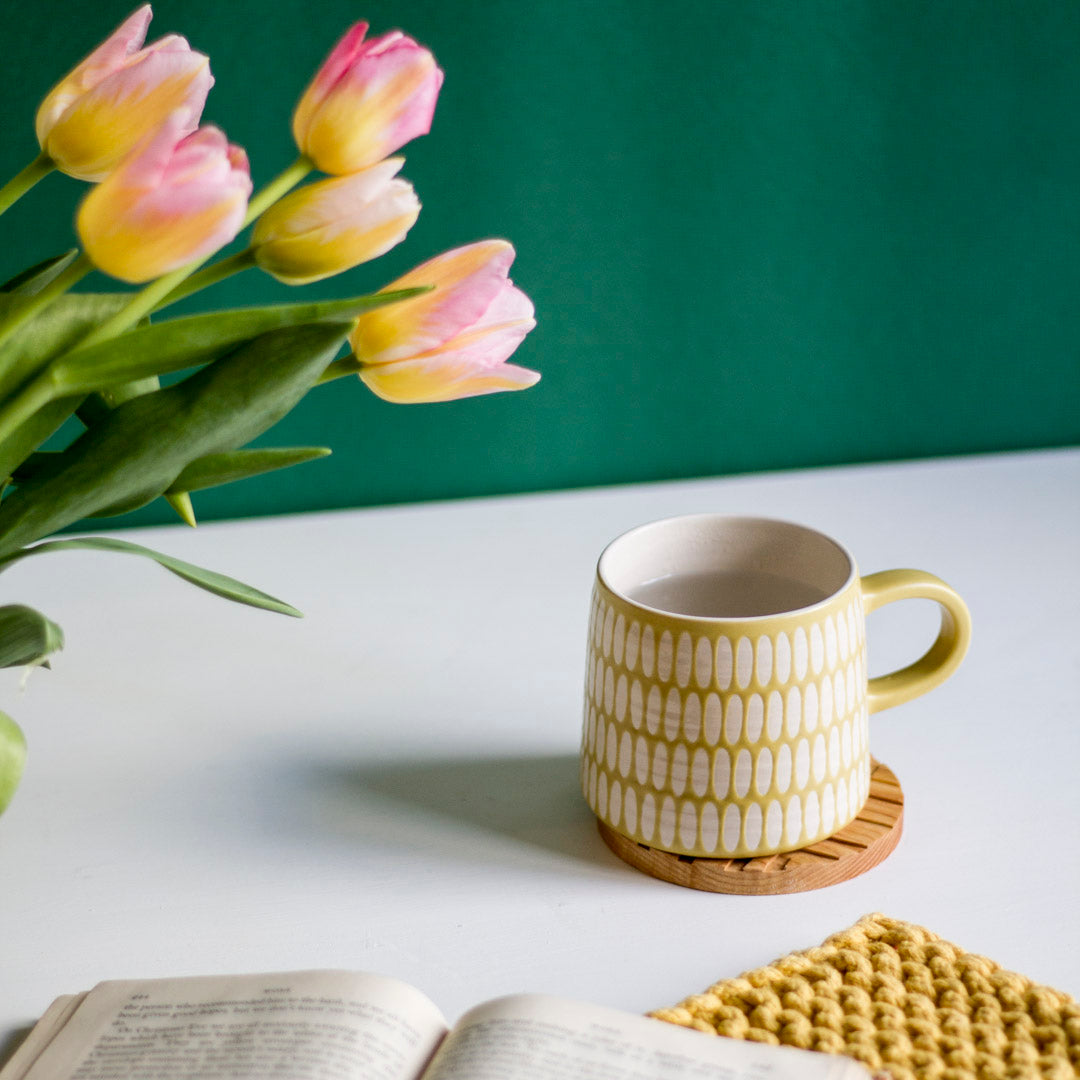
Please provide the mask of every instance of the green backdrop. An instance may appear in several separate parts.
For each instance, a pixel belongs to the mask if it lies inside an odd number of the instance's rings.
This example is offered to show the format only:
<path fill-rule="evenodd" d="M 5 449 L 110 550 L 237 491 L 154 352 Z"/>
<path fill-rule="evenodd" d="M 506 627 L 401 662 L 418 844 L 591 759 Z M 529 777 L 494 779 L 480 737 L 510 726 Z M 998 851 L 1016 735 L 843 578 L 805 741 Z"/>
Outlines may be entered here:
<path fill-rule="evenodd" d="M 1074 2 L 756 0 L 667 3 L 630 0 L 371 0 L 360 6 L 338 0 L 157 0 L 151 37 L 179 31 L 210 56 L 217 81 L 204 116 L 249 150 L 256 187 L 294 158 L 288 122 L 295 99 L 339 34 L 363 16 L 377 33 L 399 26 L 432 48 L 447 74 L 433 133 L 407 148 L 406 174 L 426 206 L 407 242 L 379 261 L 305 290 L 289 290 L 250 270 L 187 307 L 367 292 L 438 251 L 484 236 L 507 236 L 520 250 L 513 277 L 535 300 L 539 324 L 516 358 L 544 374 L 535 390 L 436 406 L 392 406 L 375 399 L 355 379 L 321 388 L 263 442 L 330 444 L 335 456 L 290 472 L 195 496 L 203 518 L 915 456 L 1073 443 L 1080 437 L 1080 6 Z M 36 153 L 31 119 L 42 94 L 127 14 L 136 0 L 101 0 L 93 5 L 5 2 L 1 165 L 6 178 Z M 53 175 L 4 218 L 0 275 L 68 246 L 78 183 Z M 160 501 L 135 520 L 170 520 Z"/>

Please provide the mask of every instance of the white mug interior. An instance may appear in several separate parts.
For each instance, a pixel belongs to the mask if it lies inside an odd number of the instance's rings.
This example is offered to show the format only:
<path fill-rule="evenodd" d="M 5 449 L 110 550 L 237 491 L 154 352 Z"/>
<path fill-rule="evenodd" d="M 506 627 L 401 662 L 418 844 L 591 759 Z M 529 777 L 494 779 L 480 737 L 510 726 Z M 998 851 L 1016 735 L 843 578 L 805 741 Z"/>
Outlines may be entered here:
<path fill-rule="evenodd" d="M 856 572 L 853 557 L 833 539 L 808 527 L 780 520 L 713 514 L 699 514 L 664 519 L 640 526 L 613 540 L 600 556 L 597 572 L 605 586 L 630 604 L 682 618 L 710 618 L 667 607 L 655 607 L 633 595 L 645 585 L 679 575 L 702 575 L 746 572 L 788 579 L 819 592 L 821 598 L 810 604 L 795 604 L 773 614 L 807 610 L 829 599 L 848 586 Z M 737 615 L 738 620 L 767 616 Z"/>

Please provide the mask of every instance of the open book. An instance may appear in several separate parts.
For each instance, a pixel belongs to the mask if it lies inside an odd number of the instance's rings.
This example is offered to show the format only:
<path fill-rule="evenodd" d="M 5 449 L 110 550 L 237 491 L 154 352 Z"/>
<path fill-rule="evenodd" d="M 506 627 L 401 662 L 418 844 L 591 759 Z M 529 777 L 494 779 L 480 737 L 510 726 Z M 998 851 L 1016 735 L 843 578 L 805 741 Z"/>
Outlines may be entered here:
<path fill-rule="evenodd" d="M 655 1020 L 552 997 L 526 995 L 498 999 L 471 1010 L 451 1030 L 430 999 L 403 982 L 379 976 L 327 971 L 280 974 L 103 982 L 91 991 L 56 1000 L 0 1073 L 0 1080 L 327 1080 L 701 1080 L 868 1080 L 869 1072 L 859 1063 L 842 1057 L 702 1035 Z"/>

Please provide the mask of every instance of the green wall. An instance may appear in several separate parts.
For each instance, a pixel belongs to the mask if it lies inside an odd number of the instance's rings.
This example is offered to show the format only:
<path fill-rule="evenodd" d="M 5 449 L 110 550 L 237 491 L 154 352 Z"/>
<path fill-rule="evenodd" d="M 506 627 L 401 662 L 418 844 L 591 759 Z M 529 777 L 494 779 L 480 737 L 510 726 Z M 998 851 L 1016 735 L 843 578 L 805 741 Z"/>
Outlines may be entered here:
<path fill-rule="evenodd" d="M 406 168 L 426 207 L 407 241 L 382 260 L 306 290 L 289 290 L 251 271 L 200 299 L 215 306 L 367 291 L 441 250 L 481 237 L 506 235 L 520 250 L 513 277 L 535 300 L 539 324 L 516 358 L 544 374 L 535 390 L 437 406 L 388 406 L 351 380 L 318 390 L 264 442 L 330 444 L 334 457 L 282 474 L 195 497 L 205 518 L 845 462 L 1064 444 L 1080 440 L 1080 5 L 1073 2 L 751 0 L 670 4 L 635 0 L 372 0 L 360 6 L 339 0 L 158 0 L 151 36 L 177 31 L 210 55 L 217 82 L 204 116 L 248 148 L 257 187 L 293 159 L 288 122 L 297 95 L 341 31 L 363 16 L 377 33 L 398 25 L 433 49 L 447 75 L 433 134 L 408 147 Z M 102 0 L 93 7 L 44 0 L 4 6 L 2 167 L 6 178 L 33 155 L 32 112 L 51 84 L 127 14 L 136 0 Z M 80 185 L 52 176 L 4 218 L 0 274 L 70 245 L 70 214 Z M 170 520 L 166 508 L 148 508 L 138 521 Z"/>

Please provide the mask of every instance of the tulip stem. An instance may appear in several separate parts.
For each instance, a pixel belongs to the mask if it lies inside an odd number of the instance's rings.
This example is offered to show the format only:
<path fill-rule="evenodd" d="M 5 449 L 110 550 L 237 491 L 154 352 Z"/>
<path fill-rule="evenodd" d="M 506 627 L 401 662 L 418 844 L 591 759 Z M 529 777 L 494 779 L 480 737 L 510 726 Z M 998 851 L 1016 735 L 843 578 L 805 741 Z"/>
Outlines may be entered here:
<path fill-rule="evenodd" d="M 81 280 L 94 267 L 84 252 L 77 259 L 40 291 L 28 297 L 20 297 L 23 303 L 16 303 L 0 323 L 0 347 L 24 324 Z"/>
<path fill-rule="evenodd" d="M 0 215 L 7 209 L 56 167 L 48 154 L 43 151 L 29 164 L 4 185 L 0 190 Z"/>
<path fill-rule="evenodd" d="M 296 161 L 271 181 L 249 201 L 248 209 L 244 222 L 244 227 L 250 224 L 269 207 L 294 187 L 314 169 L 314 163 L 306 155 L 301 155 Z"/>
<path fill-rule="evenodd" d="M 4 442 L 18 429 L 20 425 L 53 399 L 53 386 L 47 367 L 35 378 L 12 400 L 0 408 L 0 443 Z"/>
<path fill-rule="evenodd" d="M 247 248 L 215 263 L 204 267 L 186 279 L 159 301 L 153 310 L 158 311 L 198 291 L 211 286 L 232 275 L 255 265 L 255 257 L 253 248 Z"/>
<path fill-rule="evenodd" d="M 317 381 L 316 385 L 320 385 L 346 376 L 359 374 L 364 365 L 355 356 L 351 355 L 331 362 Z"/>
<path fill-rule="evenodd" d="M 124 333 L 152 311 L 158 303 L 198 269 L 208 260 L 201 259 L 170 272 L 155 280 L 133 295 L 131 301 L 107 320 L 101 323 L 77 344 L 79 348 L 98 344 Z"/>

